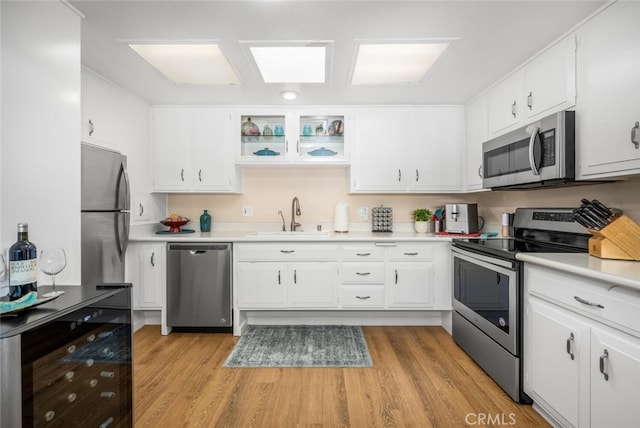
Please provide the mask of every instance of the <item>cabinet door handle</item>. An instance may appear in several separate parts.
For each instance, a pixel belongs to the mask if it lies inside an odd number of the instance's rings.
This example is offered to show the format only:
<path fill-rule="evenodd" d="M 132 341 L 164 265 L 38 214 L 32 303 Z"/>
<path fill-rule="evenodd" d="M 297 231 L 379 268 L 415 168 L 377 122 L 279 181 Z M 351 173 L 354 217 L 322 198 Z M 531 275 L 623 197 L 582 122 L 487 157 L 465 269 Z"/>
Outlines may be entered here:
<path fill-rule="evenodd" d="M 404 252 L 403 254 L 407 256 L 415 256 L 419 254 L 418 252 Z"/>
<path fill-rule="evenodd" d="M 94 124 L 90 118 L 89 121 L 89 130 L 88 135 L 91 136 L 94 132 Z"/>
<path fill-rule="evenodd" d="M 294 278 L 294 284 L 297 284 L 297 271 L 298 270 L 294 269 L 294 275 L 293 280 Z"/>
<path fill-rule="evenodd" d="M 575 357 L 573 351 L 574 338 L 574 334 L 572 333 L 570 333 L 570 337 L 567 339 L 566 344 L 566 350 L 567 352 L 570 356 L 571 360 L 574 360 Z"/>
<path fill-rule="evenodd" d="M 288 254 L 293 253 L 296 251 L 294 250 L 280 250 L 281 253 Z"/>
<path fill-rule="evenodd" d="M 181 181 L 184 182 L 184 169 L 185 168 L 181 169 L 180 178 L 181 176 Z"/>
<path fill-rule="evenodd" d="M 155 267 L 155 252 L 152 252 L 150 259 L 151 266 L 154 267 Z"/>
<path fill-rule="evenodd" d="M 415 181 L 418 182 L 419 180 L 419 171 L 417 168 L 415 171 L 416 175 L 415 173 Z"/>
<path fill-rule="evenodd" d="M 609 377 L 605 366 L 608 360 L 608 351 L 606 348 L 601 356 L 600 355 L 599 362 L 599 367 L 600 373 L 602 373 L 605 380 L 606 381 L 608 381 Z"/>
<path fill-rule="evenodd" d="M 356 296 L 357 299 L 364 300 L 370 299 L 371 296 Z"/>
<path fill-rule="evenodd" d="M 369 256 L 372 254 L 370 253 L 358 253 L 355 255 L 360 256 Z"/>
<path fill-rule="evenodd" d="M 527 100 L 527 105 L 531 111 L 532 109 L 532 93 L 531 91 L 528 95 Z"/>
<path fill-rule="evenodd" d="M 288 140 L 285 140 L 285 152 L 288 152 Z"/>
<path fill-rule="evenodd" d="M 398 271 L 396 268 L 395 273 L 395 284 L 398 284 Z"/>
<path fill-rule="evenodd" d="M 402 176 L 401 171 L 402 170 L 398 169 L 398 182 L 401 182 Z"/>
<path fill-rule="evenodd" d="M 300 144 L 299 140 L 297 140 L 296 147 L 296 151 L 299 155 L 300 151 Z"/>
<path fill-rule="evenodd" d="M 142 216 L 144 212 L 144 207 L 142 203 L 139 203 L 139 216 Z"/>
<path fill-rule="evenodd" d="M 370 272 L 356 272 L 356 275 L 362 276 L 366 276 L 370 275 Z"/>
<path fill-rule="evenodd" d="M 478 168 L 478 174 L 479 178 L 483 179 L 482 168 L 482 163 Z"/>
<path fill-rule="evenodd" d="M 640 148 L 640 122 L 636 120 L 634 127 L 632 127 L 631 132 L 631 143 L 634 144 L 635 148 L 638 149 Z"/>
<path fill-rule="evenodd" d="M 517 104 L 515 100 L 514 101 L 511 107 L 511 112 L 514 118 L 516 118 L 517 113 L 516 112 L 517 108 Z"/>
<path fill-rule="evenodd" d="M 199 169 L 198 174 L 198 178 L 199 182 L 202 182 L 202 178 L 201 175 L 202 171 L 203 170 Z"/>
<path fill-rule="evenodd" d="M 604 309 L 604 306 L 600 304 L 588 301 L 579 297 L 580 296 L 574 296 L 574 299 L 581 303 L 589 306 L 596 307 L 602 309 Z"/>
<path fill-rule="evenodd" d="M 278 285 L 281 285 L 281 272 L 282 271 L 278 270 Z"/>

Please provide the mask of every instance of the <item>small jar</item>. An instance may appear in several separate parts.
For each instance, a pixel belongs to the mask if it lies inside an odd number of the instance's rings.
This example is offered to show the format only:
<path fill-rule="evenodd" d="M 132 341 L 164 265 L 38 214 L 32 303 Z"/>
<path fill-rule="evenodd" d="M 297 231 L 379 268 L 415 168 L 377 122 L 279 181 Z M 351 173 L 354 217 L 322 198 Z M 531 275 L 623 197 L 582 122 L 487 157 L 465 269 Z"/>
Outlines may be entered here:
<path fill-rule="evenodd" d="M 210 232 L 211 228 L 211 216 L 209 215 L 207 210 L 204 210 L 204 212 L 200 217 L 200 231 L 203 232 Z"/>

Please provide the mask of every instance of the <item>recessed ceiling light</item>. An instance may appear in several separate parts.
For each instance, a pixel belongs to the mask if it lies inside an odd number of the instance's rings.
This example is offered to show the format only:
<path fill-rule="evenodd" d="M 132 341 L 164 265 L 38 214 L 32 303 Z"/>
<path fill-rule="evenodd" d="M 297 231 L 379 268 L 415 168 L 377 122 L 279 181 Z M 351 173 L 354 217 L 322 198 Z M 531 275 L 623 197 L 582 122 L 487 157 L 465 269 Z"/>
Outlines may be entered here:
<path fill-rule="evenodd" d="M 128 45 L 168 79 L 176 84 L 221 86 L 226 85 L 235 85 L 240 84 L 239 78 L 227 60 L 217 44 L 130 44 Z"/>
<path fill-rule="evenodd" d="M 294 91 L 288 90 L 289 91 L 284 91 L 280 93 L 281 97 L 286 100 L 293 100 L 297 98 L 298 94 L 298 93 Z"/>
<path fill-rule="evenodd" d="M 351 80 L 351 85 L 415 84 L 421 82 L 427 72 L 442 54 L 446 51 L 450 44 L 449 42 L 439 41 L 435 42 L 413 42 L 391 43 L 359 43 L 358 50 Z"/>
<path fill-rule="evenodd" d="M 327 51 L 326 46 L 250 46 L 250 51 L 260 72 L 265 83 L 325 83 L 326 79 L 326 59 Z"/>

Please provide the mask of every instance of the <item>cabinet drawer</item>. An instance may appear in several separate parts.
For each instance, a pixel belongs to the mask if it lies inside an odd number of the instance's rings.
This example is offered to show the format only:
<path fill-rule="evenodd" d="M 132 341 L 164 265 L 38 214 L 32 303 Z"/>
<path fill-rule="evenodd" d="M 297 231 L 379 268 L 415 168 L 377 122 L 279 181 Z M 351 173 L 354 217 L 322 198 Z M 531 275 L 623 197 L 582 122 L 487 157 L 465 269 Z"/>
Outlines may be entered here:
<path fill-rule="evenodd" d="M 383 286 L 374 286 L 370 287 L 366 286 L 343 286 L 340 290 L 340 306 L 343 307 L 353 308 L 362 307 L 368 308 L 375 307 L 384 307 L 385 303 L 385 294 Z"/>
<path fill-rule="evenodd" d="M 341 283 L 367 284 L 384 284 L 385 276 L 385 270 L 384 265 L 381 261 L 380 263 L 343 263 L 341 267 Z"/>
<path fill-rule="evenodd" d="M 640 292 L 627 289 L 593 279 L 572 275 L 564 272 L 538 267 L 525 266 L 525 277 L 531 294 L 556 303 L 597 320 L 625 330 L 632 330 L 640 335 Z"/>
<path fill-rule="evenodd" d="M 344 246 L 342 254 L 343 254 L 343 260 L 348 261 L 384 261 L 384 247 L 376 247 L 373 243 L 369 246 L 362 245 L 360 246 Z"/>
<path fill-rule="evenodd" d="M 239 261 L 329 261 L 337 259 L 338 250 L 338 246 L 334 245 L 306 245 L 283 243 L 275 244 L 239 244 L 234 247 L 234 256 Z"/>
<path fill-rule="evenodd" d="M 403 244 L 393 247 L 389 247 L 388 258 L 389 260 L 398 261 L 413 261 L 434 260 L 436 245 L 424 244 Z"/>

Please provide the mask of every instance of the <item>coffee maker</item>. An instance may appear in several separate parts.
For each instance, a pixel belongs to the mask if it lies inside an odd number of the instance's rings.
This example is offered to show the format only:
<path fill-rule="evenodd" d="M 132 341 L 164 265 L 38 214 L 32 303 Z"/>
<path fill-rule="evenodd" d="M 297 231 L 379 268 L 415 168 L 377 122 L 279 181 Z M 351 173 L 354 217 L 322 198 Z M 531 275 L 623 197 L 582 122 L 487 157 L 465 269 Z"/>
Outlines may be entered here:
<path fill-rule="evenodd" d="M 450 233 L 469 234 L 478 232 L 478 221 L 477 204 L 446 204 L 446 213 L 445 232 Z"/>

